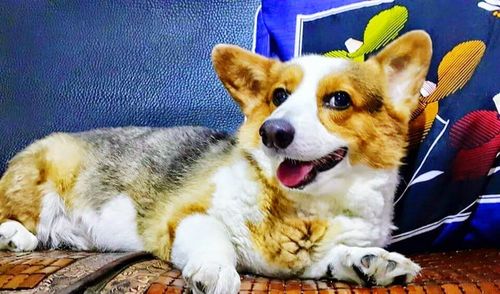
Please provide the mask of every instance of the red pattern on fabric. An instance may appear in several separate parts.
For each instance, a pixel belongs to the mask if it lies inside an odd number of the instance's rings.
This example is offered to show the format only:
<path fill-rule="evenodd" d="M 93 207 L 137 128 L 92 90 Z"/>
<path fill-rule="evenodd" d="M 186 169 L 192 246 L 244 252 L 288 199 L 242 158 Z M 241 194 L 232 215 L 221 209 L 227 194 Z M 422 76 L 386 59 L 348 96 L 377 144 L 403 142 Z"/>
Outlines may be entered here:
<path fill-rule="evenodd" d="M 486 176 L 493 165 L 496 155 L 500 150 L 500 119 L 498 113 L 494 111 L 479 110 L 469 113 L 452 126 L 450 133 L 451 145 L 459 150 L 452 165 L 453 179 L 458 181 Z"/>

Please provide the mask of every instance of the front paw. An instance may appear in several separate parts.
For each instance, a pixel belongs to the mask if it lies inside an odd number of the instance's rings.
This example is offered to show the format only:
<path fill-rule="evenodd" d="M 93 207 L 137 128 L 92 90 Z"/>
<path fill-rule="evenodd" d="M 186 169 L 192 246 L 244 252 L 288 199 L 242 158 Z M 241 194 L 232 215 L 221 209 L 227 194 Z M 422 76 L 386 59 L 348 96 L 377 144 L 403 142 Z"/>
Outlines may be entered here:
<path fill-rule="evenodd" d="M 0 224 L 0 250 L 7 250 L 16 252 L 31 251 L 35 250 L 38 244 L 38 239 L 30 232 L 20 223 L 16 221 L 10 220 Z"/>
<path fill-rule="evenodd" d="M 238 293 L 240 288 L 240 277 L 234 266 L 221 264 L 213 262 L 198 262 L 188 262 L 184 268 L 182 274 L 192 292 L 196 294 L 229 294 Z"/>
<path fill-rule="evenodd" d="M 404 256 L 398 253 L 390 252 L 380 248 L 370 248 L 348 247 L 345 254 L 330 264 L 328 268 L 329 274 L 333 277 L 340 280 L 346 280 L 355 282 L 359 284 L 368 286 L 377 285 L 384 286 L 392 284 L 399 284 L 408 283 L 412 281 L 420 271 L 421 267 Z"/>

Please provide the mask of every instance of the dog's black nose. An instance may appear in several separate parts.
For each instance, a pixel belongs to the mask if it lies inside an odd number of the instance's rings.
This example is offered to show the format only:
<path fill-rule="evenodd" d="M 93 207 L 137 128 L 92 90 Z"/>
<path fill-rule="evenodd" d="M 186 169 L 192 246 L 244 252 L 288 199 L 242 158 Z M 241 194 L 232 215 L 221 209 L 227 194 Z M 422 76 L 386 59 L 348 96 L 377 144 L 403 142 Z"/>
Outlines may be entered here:
<path fill-rule="evenodd" d="M 283 119 L 270 119 L 263 123 L 259 130 L 259 133 L 262 138 L 262 141 L 264 145 L 270 148 L 274 148 L 283 149 L 287 148 L 292 142 L 294 138 L 295 131 L 292 125 L 287 121 Z"/>

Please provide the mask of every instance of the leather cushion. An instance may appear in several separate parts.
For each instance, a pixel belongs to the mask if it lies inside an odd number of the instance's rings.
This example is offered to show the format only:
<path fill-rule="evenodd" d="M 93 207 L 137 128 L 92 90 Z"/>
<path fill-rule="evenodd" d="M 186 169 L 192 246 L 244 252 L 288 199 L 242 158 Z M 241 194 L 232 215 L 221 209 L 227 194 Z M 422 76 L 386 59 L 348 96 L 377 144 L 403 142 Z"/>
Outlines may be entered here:
<path fill-rule="evenodd" d="M 195 1 L 187 0 L 155 1 L 30 1 L 2 0 L 0 4 L 0 175 L 4 170 L 6 161 L 27 144 L 54 131 L 77 131 L 100 127 L 135 125 L 160 126 L 187 125 L 202 125 L 227 131 L 234 131 L 243 117 L 218 80 L 212 68 L 210 60 L 211 48 L 218 43 L 231 43 L 251 48 L 254 16 L 259 0 L 219 1 Z"/>

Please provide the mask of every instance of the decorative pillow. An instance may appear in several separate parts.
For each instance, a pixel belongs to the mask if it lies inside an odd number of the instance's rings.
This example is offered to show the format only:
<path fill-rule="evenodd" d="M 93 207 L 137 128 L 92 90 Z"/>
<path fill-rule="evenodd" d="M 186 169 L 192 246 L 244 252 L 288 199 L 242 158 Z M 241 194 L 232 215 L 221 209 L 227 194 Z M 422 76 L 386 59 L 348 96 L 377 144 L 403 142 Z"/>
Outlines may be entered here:
<path fill-rule="evenodd" d="M 344 0 L 276 1 L 264 0 L 256 16 L 255 51 L 260 54 L 285 60 L 299 55 L 313 53 L 362 61 L 404 32 L 422 28 L 432 36 L 434 53 L 429 73 L 421 93 L 420 107 L 415 111 L 411 122 L 410 151 L 403 169 L 400 188 L 395 197 L 395 224 L 398 228 L 393 234 L 390 248 L 404 252 L 413 251 L 454 249 L 463 247 L 490 246 L 500 247 L 500 117 L 494 101 L 500 108 L 500 0 L 471 1 L 436 0 L 388 0 L 360 1 Z"/>

